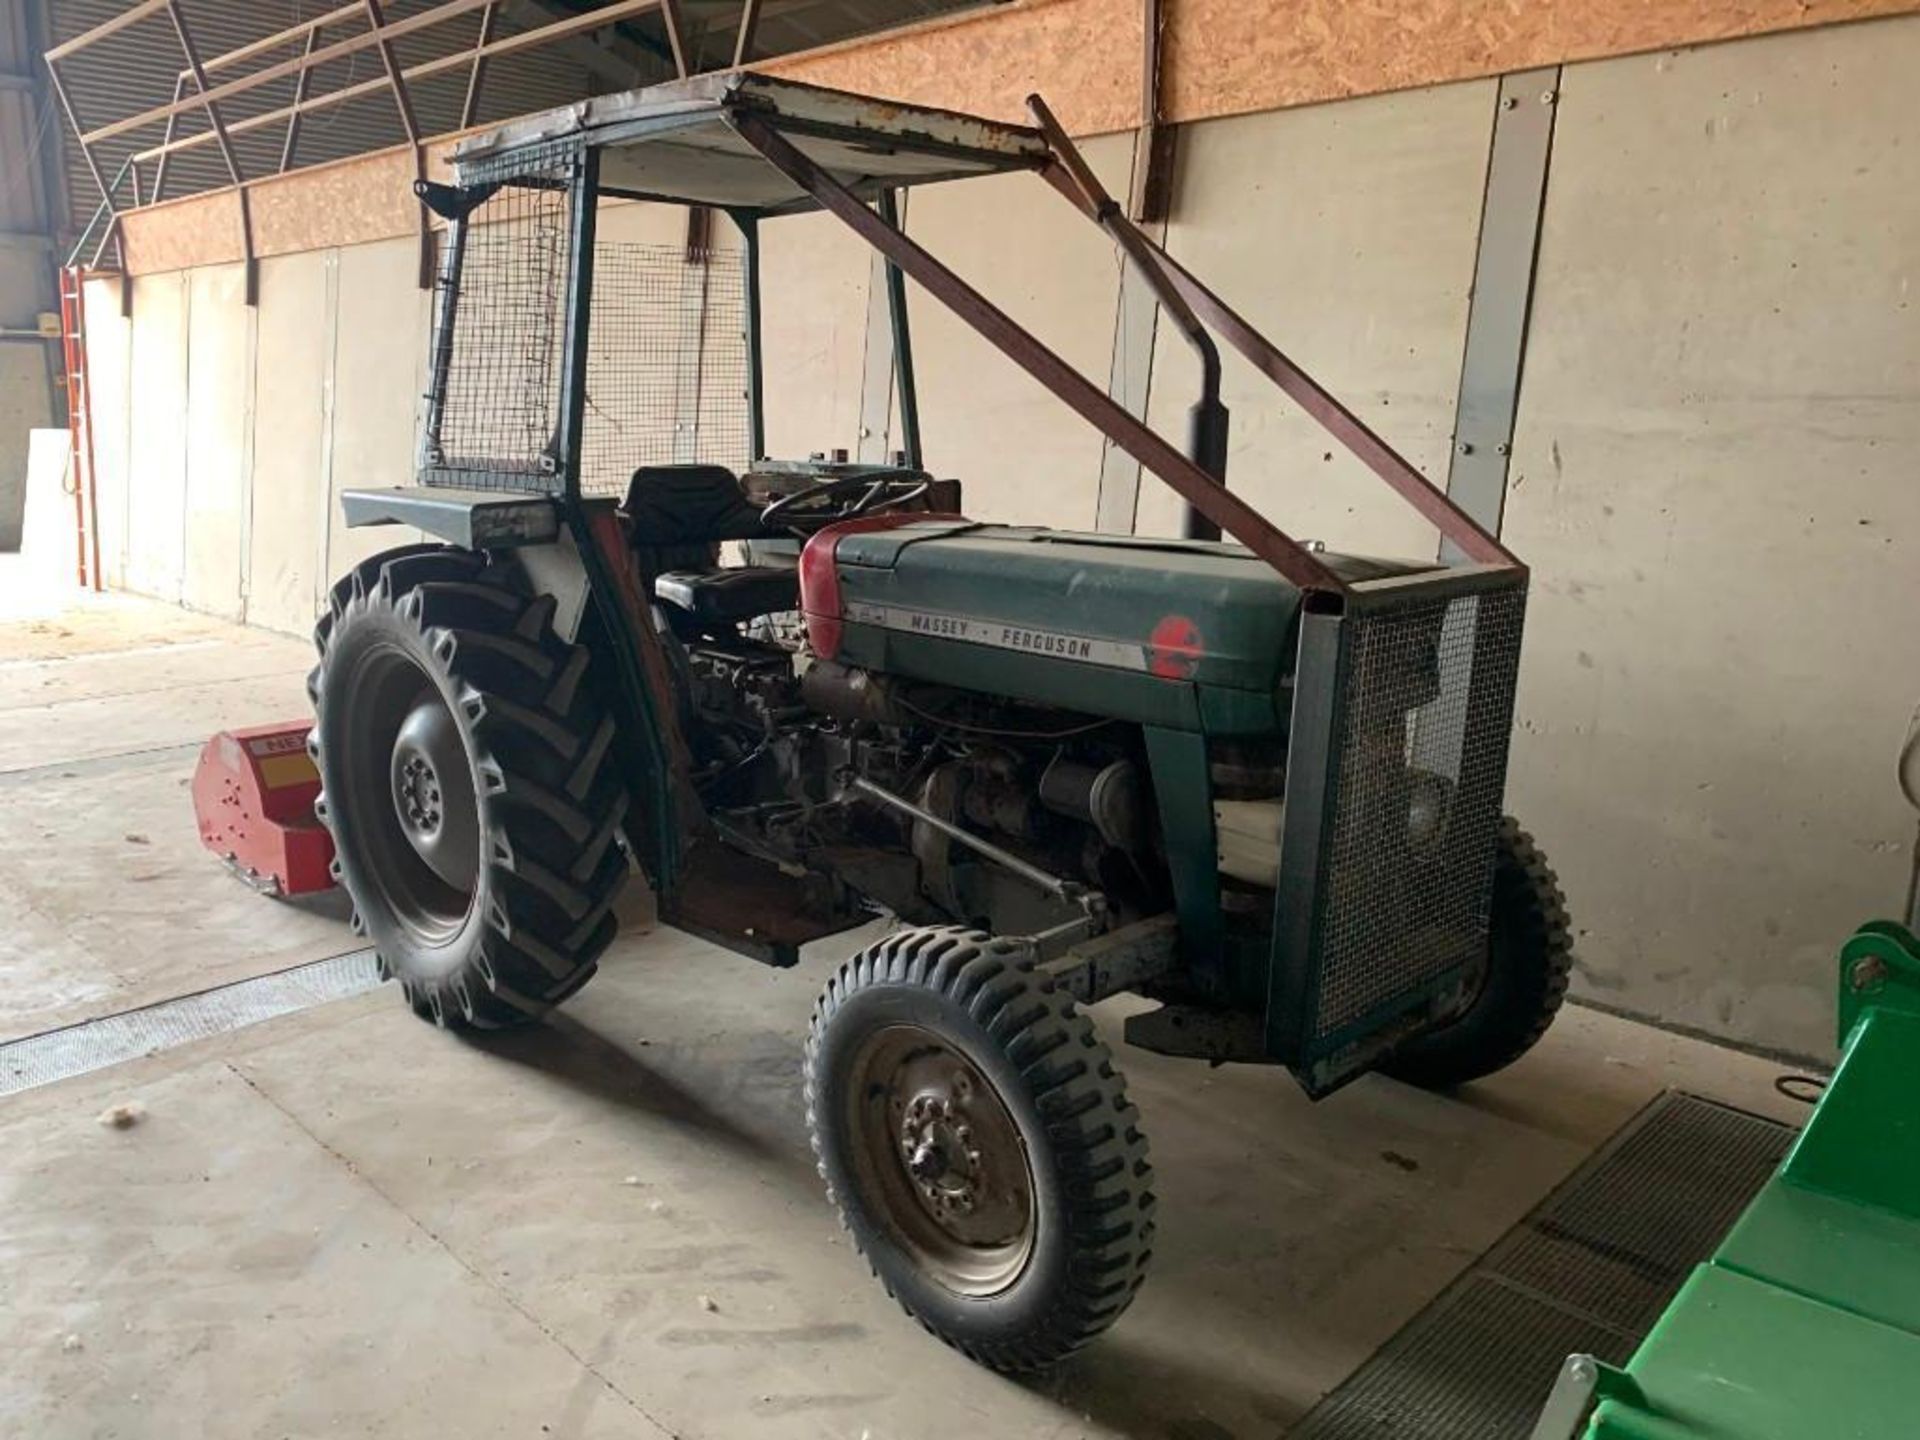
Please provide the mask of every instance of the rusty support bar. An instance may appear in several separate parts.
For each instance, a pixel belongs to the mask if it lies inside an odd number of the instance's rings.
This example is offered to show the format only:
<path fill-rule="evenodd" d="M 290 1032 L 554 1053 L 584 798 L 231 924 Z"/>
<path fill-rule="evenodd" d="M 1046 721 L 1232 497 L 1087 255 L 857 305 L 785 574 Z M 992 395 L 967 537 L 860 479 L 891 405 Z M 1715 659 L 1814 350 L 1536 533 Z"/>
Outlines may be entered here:
<path fill-rule="evenodd" d="M 1040 174 L 1089 218 L 1111 230 L 1115 222 L 1133 232 L 1141 249 L 1167 284 L 1198 317 L 1215 328 L 1228 343 L 1476 563 L 1524 567 L 1501 543 L 1457 507 L 1445 494 L 1215 294 L 1130 222 L 1103 212 L 1063 163 Z M 1059 129 L 1042 122 L 1043 131 L 1061 159 L 1074 148 Z"/>
<path fill-rule="evenodd" d="M 490 0 L 482 13 L 460 115 L 459 128 L 463 130 L 470 128 L 475 122 L 485 66 L 486 48 L 492 39 L 498 13 L 498 5 Z"/>
<path fill-rule="evenodd" d="M 401 73 L 404 80 L 418 80 L 470 63 L 475 59 L 490 60 L 541 46 L 659 6 L 661 0 L 619 0 L 615 4 L 555 24 L 499 37 L 480 47 L 460 50 L 406 67 Z M 378 77 L 309 98 L 297 108 L 302 115 L 388 88 L 385 77 Z M 229 127 L 229 134 L 240 134 L 290 118 L 296 107 L 286 106 L 237 121 Z M 210 135 L 198 134 L 173 142 L 172 151 L 195 148 L 210 141 Z M 163 118 L 164 108 L 131 118 L 140 125 Z M 162 154 L 162 146 L 138 152 L 143 162 Z M 400 20 L 387 27 L 389 35 L 397 34 L 410 20 Z M 238 83 L 243 87 L 258 79 L 279 77 L 266 72 Z M 325 60 L 327 52 L 323 50 L 313 56 L 315 64 Z M 183 100 L 183 108 L 194 108 L 195 99 Z M 496 0 L 478 0 L 483 6 Z"/>
<path fill-rule="evenodd" d="M 1526 568 L 1501 542 L 1470 518 L 1440 489 L 1317 382 L 1159 246 L 1147 242 L 1165 263 L 1167 275 L 1201 317 L 1213 325 L 1227 342 L 1461 550 L 1474 563 Z"/>
<path fill-rule="evenodd" d="M 310 65 L 298 72 L 295 85 L 292 112 L 288 117 L 277 173 L 284 174 L 291 167 L 297 144 L 300 126 L 302 104 L 307 97 L 313 71 Z M 303 49 L 303 58 L 310 60 L 318 42 L 322 27 L 317 22 L 309 27 Z M 169 126 L 173 123 L 170 117 Z"/>
<path fill-rule="evenodd" d="M 733 68 L 738 69 L 743 67 L 749 59 L 761 10 L 761 0 L 744 0 L 741 17 L 736 37 L 732 61 Z"/>
<path fill-rule="evenodd" d="M 258 266 L 253 239 L 249 192 L 218 105 L 209 97 L 207 76 L 178 0 L 167 0 L 166 8 L 195 85 L 203 99 L 212 131 L 216 138 L 232 183 L 237 193 L 243 255 L 245 303 L 250 307 L 258 304 Z"/>
<path fill-rule="evenodd" d="M 776 167 L 997 348 L 1229 534 L 1301 589 L 1343 594 L 1346 585 L 1315 556 L 1218 483 L 1157 434 L 1145 426 L 916 243 L 883 220 L 764 121 L 748 112 L 730 118 L 737 132 Z"/>
<path fill-rule="evenodd" d="M 1219 352 L 1210 334 L 1162 270 L 1143 233 L 1127 219 L 1120 206 L 1108 194 L 1039 94 L 1028 96 L 1028 107 L 1054 158 L 1043 176 L 1115 240 L 1201 362 L 1201 396 L 1189 412 L 1189 459 L 1219 483 L 1225 485 L 1229 416 L 1220 396 L 1222 370 Z M 1202 512 L 1189 505 L 1183 530 L 1185 538 L 1218 540 L 1221 533 Z"/>

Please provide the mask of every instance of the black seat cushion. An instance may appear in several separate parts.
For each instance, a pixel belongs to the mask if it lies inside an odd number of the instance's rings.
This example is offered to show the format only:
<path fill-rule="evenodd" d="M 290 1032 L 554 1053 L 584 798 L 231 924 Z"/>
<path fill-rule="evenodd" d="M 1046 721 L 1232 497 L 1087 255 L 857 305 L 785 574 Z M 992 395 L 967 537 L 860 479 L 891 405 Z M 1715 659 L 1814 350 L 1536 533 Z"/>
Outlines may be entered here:
<path fill-rule="evenodd" d="M 675 571 L 659 575 L 653 587 L 656 598 L 689 615 L 707 629 L 735 625 L 760 616 L 797 609 L 799 601 L 798 571 L 790 567 L 751 566 L 703 571 Z"/>
<path fill-rule="evenodd" d="M 724 466 L 704 464 L 641 466 L 631 477 L 624 508 L 630 523 L 630 541 L 637 548 L 651 549 L 761 537 L 760 509 L 745 496 L 735 475 Z"/>

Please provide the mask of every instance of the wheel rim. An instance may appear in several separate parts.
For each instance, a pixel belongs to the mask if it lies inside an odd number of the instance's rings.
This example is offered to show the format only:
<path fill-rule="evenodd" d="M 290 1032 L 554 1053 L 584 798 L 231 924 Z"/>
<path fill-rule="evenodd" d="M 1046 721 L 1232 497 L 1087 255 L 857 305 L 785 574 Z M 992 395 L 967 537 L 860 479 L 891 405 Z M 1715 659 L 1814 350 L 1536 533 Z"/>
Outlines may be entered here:
<path fill-rule="evenodd" d="M 857 1172 L 863 1189 L 877 1204 L 883 1224 L 926 1274 L 954 1293 L 981 1298 L 1004 1291 L 1020 1276 L 1032 1254 L 1037 1218 L 1031 1162 L 1020 1130 L 999 1094 L 971 1060 L 932 1031 L 913 1025 L 892 1025 L 867 1037 L 854 1057 L 846 1093 Z"/>
<path fill-rule="evenodd" d="M 376 888 L 388 914 L 423 945 L 444 945 L 462 930 L 473 908 L 480 862 L 478 803 L 472 768 L 459 727 L 428 672 L 411 655 L 390 646 L 363 655 L 349 677 L 340 712 L 347 718 L 338 766 L 329 778 L 338 791 L 328 802 L 344 813 L 353 846 L 361 853 L 365 882 Z"/>

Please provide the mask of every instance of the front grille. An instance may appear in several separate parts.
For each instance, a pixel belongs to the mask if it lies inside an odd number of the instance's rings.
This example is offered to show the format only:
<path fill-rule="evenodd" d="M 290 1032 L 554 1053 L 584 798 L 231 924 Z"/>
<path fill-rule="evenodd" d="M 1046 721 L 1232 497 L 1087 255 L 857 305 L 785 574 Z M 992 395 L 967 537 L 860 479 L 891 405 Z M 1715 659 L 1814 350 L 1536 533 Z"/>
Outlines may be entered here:
<path fill-rule="evenodd" d="M 1423 593 L 1418 585 L 1398 585 L 1386 603 L 1358 605 L 1342 622 L 1341 694 L 1332 737 L 1316 966 L 1318 978 L 1311 1032 L 1315 1049 L 1325 1048 L 1356 1026 L 1391 1013 L 1482 955 L 1486 944 L 1493 852 L 1502 803 L 1525 601 L 1523 573 L 1472 593 Z"/>

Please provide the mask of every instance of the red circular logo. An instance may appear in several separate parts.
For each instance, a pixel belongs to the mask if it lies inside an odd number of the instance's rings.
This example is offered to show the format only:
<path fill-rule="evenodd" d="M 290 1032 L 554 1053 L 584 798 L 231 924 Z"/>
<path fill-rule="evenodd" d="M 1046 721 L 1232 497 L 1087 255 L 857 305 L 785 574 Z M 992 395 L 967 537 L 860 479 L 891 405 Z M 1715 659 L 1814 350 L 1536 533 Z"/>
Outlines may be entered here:
<path fill-rule="evenodd" d="M 1203 653 L 1201 633 L 1193 621 L 1184 616 L 1170 615 L 1160 620 L 1151 633 L 1149 647 L 1149 667 L 1152 674 L 1162 678 L 1183 680 L 1191 678 Z"/>

